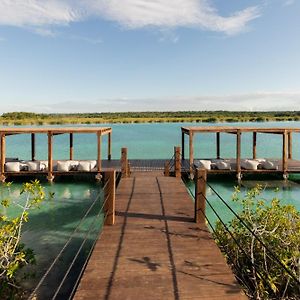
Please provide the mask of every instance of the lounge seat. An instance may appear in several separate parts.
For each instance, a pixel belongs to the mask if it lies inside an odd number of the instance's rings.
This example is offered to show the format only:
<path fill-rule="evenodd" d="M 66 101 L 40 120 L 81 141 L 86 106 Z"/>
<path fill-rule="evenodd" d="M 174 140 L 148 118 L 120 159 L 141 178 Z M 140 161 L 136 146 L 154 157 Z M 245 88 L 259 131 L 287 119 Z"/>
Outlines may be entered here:
<path fill-rule="evenodd" d="M 211 168 L 212 162 L 209 160 L 199 160 L 194 163 L 197 168 L 205 168 L 206 170 L 210 170 Z"/>
<path fill-rule="evenodd" d="M 214 162 L 214 166 L 215 164 L 216 169 L 221 170 L 231 170 L 231 166 L 230 161 L 220 160 L 218 160 Z"/>
<path fill-rule="evenodd" d="M 278 170 L 279 167 L 277 166 L 279 165 L 269 160 L 267 160 L 261 163 L 263 169 L 270 170 Z"/>
<path fill-rule="evenodd" d="M 250 170 L 257 170 L 257 168 L 260 163 L 258 160 L 252 159 L 254 160 L 248 159 L 244 159 L 246 160 L 241 160 L 241 166 L 243 169 Z"/>
<path fill-rule="evenodd" d="M 20 170 L 20 162 L 8 162 L 6 163 L 5 164 L 5 170 L 8 172 L 19 172 Z"/>
<path fill-rule="evenodd" d="M 89 172 L 96 168 L 97 162 L 94 160 L 90 160 L 92 161 L 79 161 L 78 167 L 78 171 Z"/>

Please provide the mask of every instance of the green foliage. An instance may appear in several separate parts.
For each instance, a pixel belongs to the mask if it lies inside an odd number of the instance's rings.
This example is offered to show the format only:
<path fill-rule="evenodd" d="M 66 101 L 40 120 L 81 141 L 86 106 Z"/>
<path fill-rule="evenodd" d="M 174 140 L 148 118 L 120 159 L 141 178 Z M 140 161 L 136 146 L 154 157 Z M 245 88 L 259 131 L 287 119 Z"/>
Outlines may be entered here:
<path fill-rule="evenodd" d="M 166 111 L 162 112 L 156 111 L 150 112 L 123 112 L 89 113 L 49 114 L 26 112 L 15 112 L 5 113 L 0 116 L 0 124 L 7 125 L 32 125 L 36 124 L 38 125 L 49 124 L 53 125 L 62 124 L 86 124 L 121 123 L 172 122 L 209 122 L 213 123 L 218 122 L 241 122 L 284 121 L 299 120 L 300 112 L 298 111 L 271 112 L 228 111 L 182 111 L 174 112 Z"/>
<path fill-rule="evenodd" d="M 225 254 L 232 265 L 237 277 L 246 287 L 250 296 L 255 299 L 300 299 L 300 287 L 298 284 L 270 254 L 265 248 L 236 217 L 229 222 L 228 227 L 234 238 L 226 231 L 223 225 L 217 221 L 215 237 L 220 247 Z M 277 257 L 284 266 L 299 280 L 300 276 L 300 214 L 293 205 L 282 205 L 279 199 L 275 198 L 270 201 L 264 200 L 261 196 L 262 187 L 258 186 L 248 191 L 244 197 L 240 198 L 240 192 L 237 188 L 233 196 L 233 201 L 242 205 L 242 210 L 239 214 L 239 216 L 259 238 Z M 234 239 L 242 246 L 244 253 L 235 243 Z"/>
<path fill-rule="evenodd" d="M 18 293 L 18 289 L 16 277 L 17 271 L 26 265 L 35 263 L 35 257 L 33 251 L 25 246 L 21 241 L 22 230 L 23 224 L 29 221 L 29 210 L 39 207 L 40 203 L 45 199 L 45 193 L 43 188 L 37 180 L 30 183 L 24 183 L 20 194 L 25 194 L 25 204 L 21 204 L 15 200 L 11 200 L 9 196 L 2 199 L 1 202 L 2 210 L 4 210 L 11 206 L 20 208 L 20 214 L 15 217 L 10 217 L 0 213 L 0 299 L 6 299 L 15 298 L 14 294 Z M 3 188 L 7 188 L 9 194 L 10 183 L 3 185 Z"/>

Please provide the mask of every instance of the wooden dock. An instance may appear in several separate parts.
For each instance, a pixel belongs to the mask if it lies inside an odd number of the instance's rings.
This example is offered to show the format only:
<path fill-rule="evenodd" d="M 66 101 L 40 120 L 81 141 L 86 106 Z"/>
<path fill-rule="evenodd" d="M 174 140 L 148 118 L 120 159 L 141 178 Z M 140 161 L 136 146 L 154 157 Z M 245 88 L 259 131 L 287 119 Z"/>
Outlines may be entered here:
<path fill-rule="evenodd" d="M 150 172 L 133 172 L 130 178 L 122 178 L 116 193 L 116 223 L 112 226 L 106 226 L 98 240 L 74 297 L 75 300 L 92 299 L 226 299 L 247 299 L 239 286 L 225 260 L 206 226 L 194 223 L 194 205 L 190 196 L 180 178 L 170 177 L 164 177 L 161 171 L 154 171 Z"/>

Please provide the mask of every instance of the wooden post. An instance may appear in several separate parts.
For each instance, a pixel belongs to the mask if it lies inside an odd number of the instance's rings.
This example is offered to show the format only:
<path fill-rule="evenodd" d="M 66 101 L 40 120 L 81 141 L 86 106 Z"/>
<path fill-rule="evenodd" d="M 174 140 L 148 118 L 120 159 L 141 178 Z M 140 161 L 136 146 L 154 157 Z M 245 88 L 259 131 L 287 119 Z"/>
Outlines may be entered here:
<path fill-rule="evenodd" d="M 127 149 L 128 148 L 122 148 L 121 151 L 121 169 L 122 177 L 127 177 L 129 176 L 128 167 Z"/>
<path fill-rule="evenodd" d="M 257 145 L 257 132 L 253 132 L 253 159 L 256 159 L 257 155 L 256 149 Z"/>
<path fill-rule="evenodd" d="M 101 163 L 101 159 L 102 143 L 102 137 L 101 132 L 98 132 L 97 135 L 97 169 L 98 173 L 101 172 L 102 167 Z"/>
<path fill-rule="evenodd" d="M 241 132 L 238 128 L 236 135 L 237 133 L 237 142 L 236 157 L 237 173 L 238 180 L 239 179 L 241 179 Z"/>
<path fill-rule="evenodd" d="M 105 182 L 108 182 L 105 189 L 104 194 L 104 201 L 106 201 L 104 207 L 105 214 L 107 214 L 105 222 L 105 225 L 113 225 L 115 222 L 115 201 L 116 185 L 116 181 L 115 170 L 113 170 L 105 172 Z"/>
<path fill-rule="evenodd" d="M 35 161 L 36 152 L 35 151 L 35 133 L 31 133 L 31 160 L 34 161 Z"/>
<path fill-rule="evenodd" d="M 217 132 L 216 135 L 216 149 L 217 159 L 220 159 L 220 132 Z"/>
<path fill-rule="evenodd" d="M 112 134 L 110 131 L 108 134 L 108 160 L 111 160 L 112 154 Z"/>
<path fill-rule="evenodd" d="M 170 176 L 170 165 L 169 161 L 166 161 L 164 167 L 164 176 Z"/>
<path fill-rule="evenodd" d="M 69 137 L 70 151 L 69 155 L 70 153 L 69 157 L 70 155 L 70 160 L 73 160 L 73 133 L 70 133 Z"/>
<path fill-rule="evenodd" d="M 285 175 L 286 175 L 288 166 L 287 165 L 287 132 L 288 131 L 284 130 L 283 137 L 283 143 L 282 160 L 282 170 L 284 174 Z"/>
<path fill-rule="evenodd" d="M 3 133 L 1 133 L 1 154 L 0 171 L 0 180 L 1 182 L 5 182 L 6 179 L 5 174 L 5 163 L 6 151 L 5 134 Z"/>
<path fill-rule="evenodd" d="M 288 159 L 292 159 L 292 132 L 288 132 Z"/>
<path fill-rule="evenodd" d="M 185 158 L 185 134 L 182 130 L 182 134 L 181 132 L 182 136 L 181 146 L 182 152 L 182 160 L 186 159 Z"/>
<path fill-rule="evenodd" d="M 181 151 L 180 147 L 174 147 L 174 151 L 175 167 L 175 177 L 181 177 L 181 164 L 180 149 Z"/>
<path fill-rule="evenodd" d="M 190 131 L 189 134 L 189 158 L 190 172 L 190 176 L 192 179 L 193 175 L 193 171 L 194 157 L 193 138 L 193 132 Z"/>
<path fill-rule="evenodd" d="M 196 172 L 195 181 L 195 222 L 198 223 L 205 223 L 205 218 L 206 198 L 206 186 L 207 174 L 206 169 L 201 169 L 197 168 Z"/>
<path fill-rule="evenodd" d="M 47 178 L 49 182 L 52 182 L 54 178 L 53 173 L 53 140 L 53 135 L 51 131 L 49 131 L 48 134 L 48 174 Z"/>

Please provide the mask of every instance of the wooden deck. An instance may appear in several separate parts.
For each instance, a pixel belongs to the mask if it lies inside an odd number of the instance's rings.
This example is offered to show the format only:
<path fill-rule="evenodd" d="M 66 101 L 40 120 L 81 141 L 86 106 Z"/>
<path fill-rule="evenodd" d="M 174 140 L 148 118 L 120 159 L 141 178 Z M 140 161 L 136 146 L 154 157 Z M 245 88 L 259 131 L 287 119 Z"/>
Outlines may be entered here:
<path fill-rule="evenodd" d="M 95 247 L 77 290 L 74 299 L 78 300 L 91 299 L 211 299 L 248 299 L 241 290 L 206 226 L 193 223 L 194 205 L 184 185 L 180 179 L 172 177 L 163 177 L 161 171 L 132 173 L 130 178 L 122 179 L 117 190 L 116 199 L 116 224 L 112 226 L 106 226 Z"/>

